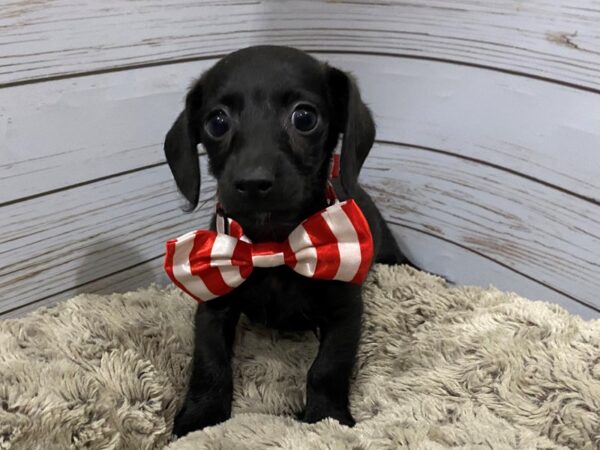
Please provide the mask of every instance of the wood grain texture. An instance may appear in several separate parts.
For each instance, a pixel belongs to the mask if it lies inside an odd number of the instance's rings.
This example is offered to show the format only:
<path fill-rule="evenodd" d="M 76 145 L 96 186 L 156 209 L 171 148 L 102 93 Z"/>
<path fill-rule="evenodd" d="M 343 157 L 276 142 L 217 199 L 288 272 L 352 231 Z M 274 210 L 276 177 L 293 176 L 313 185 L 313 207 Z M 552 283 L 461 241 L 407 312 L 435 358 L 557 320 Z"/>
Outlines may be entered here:
<path fill-rule="evenodd" d="M 40 299 L 35 302 L 0 314 L 0 318 L 7 319 L 21 317 L 29 312 L 45 306 L 51 306 L 62 301 L 72 298 L 81 293 L 90 293 L 104 295 L 134 291 L 138 289 L 147 287 L 154 283 L 165 287 L 169 282 L 167 277 L 163 268 L 163 255 L 134 265 L 128 268 L 118 270 L 118 271 L 78 285 L 73 285 L 64 290 Z"/>
<path fill-rule="evenodd" d="M 585 306 L 541 284 L 506 267 L 487 257 L 462 246 L 437 236 L 425 227 L 421 229 L 404 227 L 395 223 L 390 223 L 391 228 L 403 251 L 420 267 L 426 267 L 429 272 L 443 276 L 452 284 L 464 285 L 491 286 L 509 292 L 513 292 L 532 300 L 556 303 L 572 313 L 577 314 L 585 318 L 600 318 L 600 313 L 596 310 Z"/>
<path fill-rule="evenodd" d="M 11 188 L 0 190 L 0 205 L 59 189 L 130 171 L 141 170 L 164 162 L 163 143 L 165 134 L 183 107 L 183 100 L 187 86 L 215 61 L 208 61 L 135 70 L 125 73 L 114 73 L 0 89 L 0 184 Z"/>
<path fill-rule="evenodd" d="M 190 0 L 86 1 L 61 0 L 36 2 L 14 1 L 4 2 L 0 15 L 0 48 L 8 49 L 0 58 L 0 84 L 22 83 L 49 77 L 57 77 L 222 55 L 240 47 L 260 43 L 291 45 L 315 51 L 373 53 L 448 61 L 515 73 L 572 85 L 600 92 L 599 68 L 600 42 L 597 25 L 600 20 L 600 5 L 594 0 L 558 2 L 539 0 L 522 1 L 508 0 L 490 2 L 475 0 L 401 2 L 397 1 L 328 1 L 292 0 L 248 1 L 241 0 L 201 1 Z"/>
<path fill-rule="evenodd" d="M 377 200 L 387 219 L 400 230 L 416 231 L 437 239 L 435 245 L 426 246 L 422 236 L 416 241 L 402 240 L 401 245 L 414 260 L 425 268 L 460 282 L 497 283 L 526 295 L 554 292 L 543 298 L 557 300 L 574 311 L 594 311 L 584 306 L 600 308 L 597 295 L 600 237 L 595 231 L 600 223 L 600 209 L 575 203 L 565 194 L 559 196 L 551 188 L 531 182 L 514 181 L 494 168 L 455 157 L 399 145 L 376 145 L 363 171 L 363 182 Z M 49 303 L 84 289 L 109 292 L 111 283 L 128 286 L 126 274 L 142 262 L 159 258 L 162 253 L 164 240 L 205 223 L 212 210 L 207 206 L 193 216 L 183 215 L 175 206 L 177 198 L 167 168 L 163 165 L 151 169 L 9 206 L 0 225 L 5 232 L 0 244 L 6 265 L 0 271 L 0 297 L 7 299 L 2 305 L 4 312 L 32 302 Z M 496 278 L 498 273 L 471 263 L 478 270 L 466 278 L 463 267 L 471 260 L 485 260 L 488 266 L 498 266 L 503 276 Z M 209 198 L 214 186 L 205 182 L 203 198 Z M 447 259 L 441 249 L 452 247 L 452 258 Z M 150 282 L 152 277 L 140 276 L 139 282 Z M 141 284 L 131 281 L 132 288 Z"/>
<path fill-rule="evenodd" d="M 427 147 L 493 165 L 526 178 L 543 182 L 600 205 L 600 96 L 516 76 L 495 73 L 475 68 L 427 61 L 390 59 L 386 57 L 324 54 L 317 57 L 356 74 L 365 97 L 374 112 L 378 127 L 378 139 Z M 162 144 L 166 132 L 182 107 L 186 86 L 212 64 L 211 60 L 135 70 L 31 85 L 0 89 L 0 182 L 9 184 L 11 189 L 0 189 L 0 204 L 112 175 L 157 164 L 163 161 Z"/>
<path fill-rule="evenodd" d="M 164 278 L 161 267 L 164 240 L 205 224 L 212 210 L 208 205 L 193 215 L 181 214 L 175 189 L 161 151 L 164 134 L 181 108 L 186 86 L 221 55 L 247 45 L 268 43 L 298 46 L 356 75 L 378 124 L 378 144 L 362 175 L 407 251 L 422 267 L 461 283 L 491 284 L 534 298 L 552 300 L 585 317 L 598 317 L 600 277 L 600 52 L 600 4 L 595 0 L 552 2 L 542 0 L 485 2 L 476 0 L 402 2 L 398 1 L 208 1 L 174 0 L 38 1 L 12 0 L 0 7 L 0 314 L 13 315 L 84 292 L 107 292 L 132 289 Z M 204 182 L 202 196 L 208 199 L 215 185 Z"/>
<path fill-rule="evenodd" d="M 600 263 L 600 208 L 540 184 L 500 172 L 496 168 L 455 157 L 399 145 L 379 145 L 370 156 L 362 174 L 363 183 L 375 196 L 385 217 L 389 222 L 439 237 L 498 263 L 563 295 L 600 311 L 600 299 L 598 295 Z M 448 266 L 442 274 L 457 280 L 454 266 Z"/>
<path fill-rule="evenodd" d="M 179 208 L 180 202 L 168 168 L 165 164 L 147 170 L 113 178 L 89 185 L 52 194 L 4 207 L 0 216 L 0 227 L 3 231 L 0 241 L 0 255 L 2 262 L 0 269 L 0 313 L 5 312 L 70 291 L 74 288 L 130 268 L 163 255 L 165 241 L 193 229 L 207 225 L 212 209 L 208 206 L 192 214 L 184 214 Z M 205 173 L 205 181 L 202 187 L 202 199 L 210 199 L 214 194 L 214 185 Z"/>
<path fill-rule="evenodd" d="M 339 55 L 326 57 L 333 63 L 357 75 L 365 98 L 374 111 L 378 130 L 378 139 L 426 147 L 497 167 L 527 179 L 546 184 L 596 205 L 600 205 L 600 96 L 534 80 L 476 69 L 427 61 L 400 61 L 388 58 Z"/>
<path fill-rule="evenodd" d="M 551 289 L 545 287 L 485 257 L 427 233 L 396 225 L 392 223 L 391 227 L 404 252 L 417 264 L 436 274 L 445 274 L 451 283 L 459 280 L 461 284 L 470 284 L 484 286 L 493 286 L 506 291 L 519 293 L 533 300 L 557 303 L 571 312 L 587 318 L 599 317 L 600 313 L 575 302 Z M 163 286 L 169 283 L 162 266 L 162 255 L 148 261 L 53 295 L 19 309 L 0 315 L 3 319 L 20 317 L 42 306 L 50 306 L 62 300 L 68 299 L 80 293 L 110 294 L 116 292 L 125 292 L 148 286 L 153 282 Z"/>
<path fill-rule="evenodd" d="M 125 269 L 121 269 L 114 273 L 109 274 L 79 285 L 72 285 L 69 288 L 40 299 L 35 302 L 0 314 L 0 318 L 5 319 L 21 317 L 30 312 L 45 306 L 51 306 L 63 300 L 69 299 L 81 293 L 108 294 L 133 291 L 137 289 L 146 287 L 153 283 L 161 285 L 166 285 L 168 281 L 163 268 L 163 255 L 157 257 L 134 265 Z"/>

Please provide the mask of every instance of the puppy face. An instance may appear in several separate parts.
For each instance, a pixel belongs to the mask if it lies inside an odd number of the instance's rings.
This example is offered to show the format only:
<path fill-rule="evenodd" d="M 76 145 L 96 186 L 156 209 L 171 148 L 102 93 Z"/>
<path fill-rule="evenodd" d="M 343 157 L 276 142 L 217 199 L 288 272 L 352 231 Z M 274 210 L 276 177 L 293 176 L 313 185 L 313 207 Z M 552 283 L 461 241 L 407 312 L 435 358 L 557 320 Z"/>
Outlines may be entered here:
<path fill-rule="evenodd" d="M 330 126 L 330 117 L 333 111 L 329 99 L 325 74 L 320 64 L 305 54 L 276 47 L 267 51 L 261 48 L 253 48 L 232 54 L 222 60 L 202 78 L 191 94 L 196 99 L 201 98 L 191 110 L 193 128 L 208 152 L 211 171 L 218 181 L 219 200 L 227 214 L 246 225 L 268 221 L 277 225 L 286 222 L 294 222 L 314 198 L 316 191 L 324 191 L 325 171 L 336 135 Z"/>
<path fill-rule="evenodd" d="M 342 160 L 342 181 L 350 196 L 359 172 L 374 139 L 374 127 L 370 113 L 361 100 L 354 82 L 347 74 L 319 62 L 304 52 L 287 47 L 262 46 L 247 48 L 231 54 L 221 60 L 194 84 L 186 99 L 186 107 L 167 135 L 164 151 L 179 188 L 194 208 L 197 204 L 200 180 L 195 146 L 201 142 L 207 150 L 211 173 L 217 178 L 219 200 L 226 213 L 240 223 L 250 238 L 280 239 L 308 215 L 325 206 L 325 190 L 330 158 L 340 133 L 344 133 Z"/>

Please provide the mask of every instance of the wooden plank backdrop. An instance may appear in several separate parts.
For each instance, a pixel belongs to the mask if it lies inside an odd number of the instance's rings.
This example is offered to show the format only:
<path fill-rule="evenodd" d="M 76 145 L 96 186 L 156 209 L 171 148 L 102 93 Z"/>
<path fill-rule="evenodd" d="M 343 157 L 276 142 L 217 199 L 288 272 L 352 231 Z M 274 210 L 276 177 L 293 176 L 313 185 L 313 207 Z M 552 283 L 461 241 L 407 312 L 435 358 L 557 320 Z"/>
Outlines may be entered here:
<path fill-rule="evenodd" d="M 7 48 L 0 71 L 0 84 L 10 84 L 94 72 L 178 62 L 187 59 L 211 58 L 254 43 L 269 43 L 299 46 L 314 51 L 381 54 L 437 60 L 483 67 L 545 79 L 596 91 L 600 89 L 598 76 L 600 47 L 597 24 L 600 20 L 600 4 L 595 0 L 550 1 L 546 0 L 517 1 L 513 0 L 423 0 L 410 2 L 373 0 L 343 1 L 278 0 L 268 1 L 244 0 L 138 0 L 134 2 L 119 0 L 65 0 L 41 1 L 7 0 L 0 11 L 0 26 L 3 31 L 3 48 Z"/>
<path fill-rule="evenodd" d="M 164 239 L 207 223 L 214 186 L 205 175 L 201 197 L 208 202 L 192 215 L 181 214 L 179 199 L 162 154 L 164 134 L 179 111 L 187 85 L 220 56 L 246 45 L 266 43 L 298 46 L 356 75 L 378 122 L 378 141 L 362 173 L 363 182 L 376 198 L 406 252 L 418 264 L 457 283 L 490 284 L 534 298 L 556 302 L 585 317 L 600 317 L 600 70 L 600 2 L 592 0 L 564 2 L 534 1 L 424 1 L 419 2 L 275 1 L 108 0 L 103 2 L 62 0 L 32 2 L 22 1 L 3 2 L 0 11 L 0 315 L 9 318 L 82 292 L 123 291 L 165 280 L 161 268 Z"/>

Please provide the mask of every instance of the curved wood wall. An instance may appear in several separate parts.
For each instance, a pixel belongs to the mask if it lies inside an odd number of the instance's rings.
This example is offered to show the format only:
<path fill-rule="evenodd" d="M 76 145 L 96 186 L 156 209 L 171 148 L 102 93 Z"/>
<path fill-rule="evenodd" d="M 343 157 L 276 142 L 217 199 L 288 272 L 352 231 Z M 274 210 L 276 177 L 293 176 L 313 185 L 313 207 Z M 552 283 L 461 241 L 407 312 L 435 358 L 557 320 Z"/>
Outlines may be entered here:
<path fill-rule="evenodd" d="M 459 283 L 490 284 L 534 298 L 554 301 L 586 317 L 600 316 L 600 4 L 596 1 L 433 1 L 203 1 L 191 0 L 23 1 L 4 3 L 0 9 L 0 315 L 7 317 L 83 292 L 107 292 L 131 289 L 164 279 L 161 267 L 164 239 L 205 224 L 212 208 L 210 201 L 193 215 L 183 215 L 162 154 L 162 138 L 181 107 L 184 91 L 191 81 L 223 54 L 247 45 L 267 43 L 298 46 L 339 67 L 354 72 L 378 122 L 378 141 L 363 171 L 363 181 L 376 198 L 407 253 L 421 266 Z M 205 181 L 201 198 L 210 200 L 215 184 Z"/>

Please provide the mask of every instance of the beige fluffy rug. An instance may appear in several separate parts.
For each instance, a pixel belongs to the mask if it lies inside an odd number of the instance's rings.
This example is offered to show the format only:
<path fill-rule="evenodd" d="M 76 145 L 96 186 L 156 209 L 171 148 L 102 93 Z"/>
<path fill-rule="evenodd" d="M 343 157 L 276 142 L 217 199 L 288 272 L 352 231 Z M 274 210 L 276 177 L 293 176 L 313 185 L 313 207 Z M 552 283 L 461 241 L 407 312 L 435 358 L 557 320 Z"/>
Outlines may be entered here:
<path fill-rule="evenodd" d="M 456 448 L 479 449 L 600 449 L 600 321 L 586 322 L 548 304 L 530 301 L 492 289 L 448 287 L 438 278 L 403 267 L 378 266 L 365 289 L 366 315 L 356 374 L 351 391 L 351 408 L 358 425 L 351 430 L 331 420 L 312 425 L 297 422 L 291 416 L 302 407 L 306 372 L 318 348 L 313 334 L 279 334 L 241 321 L 238 331 L 234 362 L 235 384 L 233 419 L 173 442 L 170 431 L 174 415 L 181 402 L 192 348 L 192 320 L 195 303 L 173 289 L 156 288 L 109 296 L 83 295 L 52 309 L 40 310 L 24 318 L 0 322 L 0 449 L 124 448 L 215 449 L 270 448 L 293 449 L 439 449 Z"/>

